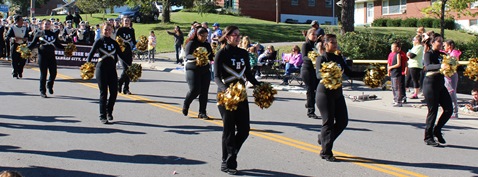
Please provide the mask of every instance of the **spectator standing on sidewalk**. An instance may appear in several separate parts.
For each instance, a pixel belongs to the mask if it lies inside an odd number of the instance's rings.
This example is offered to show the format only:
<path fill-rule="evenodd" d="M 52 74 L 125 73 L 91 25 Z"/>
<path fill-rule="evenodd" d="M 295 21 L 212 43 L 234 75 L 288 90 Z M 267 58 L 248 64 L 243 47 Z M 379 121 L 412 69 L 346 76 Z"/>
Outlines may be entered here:
<path fill-rule="evenodd" d="M 175 39 L 175 44 L 176 60 L 176 64 L 178 64 L 182 62 L 179 56 L 181 49 L 182 44 L 183 46 L 184 41 L 184 37 L 183 33 L 180 28 L 179 26 L 176 26 L 174 30 L 174 32 L 167 31 L 167 32 L 169 35 L 173 35 Z"/>
<path fill-rule="evenodd" d="M 457 98 L 456 92 L 458 83 L 458 73 L 456 73 L 450 77 L 445 77 L 445 85 L 448 90 L 452 100 L 453 106 L 453 113 L 451 117 L 452 118 L 458 118 L 458 112 L 459 108 Z M 448 40 L 444 42 L 444 52 L 448 54 L 449 56 L 454 57 L 455 57 L 458 62 L 460 58 L 460 56 L 462 52 L 456 49 L 455 48 L 455 42 L 452 40 Z"/>
<path fill-rule="evenodd" d="M 74 17 L 73 16 L 73 21 L 75 24 L 75 28 L 78 28 L 80 22 L 84 20 L 82 18 L 78 11 L 76 11 Z"/>
<path fill-rule="evenodd" d="M 69 20 L 73 21 L 73 17 L 74 18 L 70 11 L 68 11 L 66 18 L 65 16 L 65 21 Z M 56 21 L 51 21 L 51 23 L 54 23 Z"/>
<path fill-rule="evenodd" d="M 411 79 L 413 83 L 414 93 L 410 98 L 413 99 L 418 99 L 418 95 L 420 88 L 420 76 L 422 72 L 423 68 L 423 63 L 422 65 L 423 59 L 423 46 L 421 42 L 422 40 L 422 36 L 420 35 L 416 35 L 413 39 L 413 48 L 408 52 L 407 53 L 407 57 L 409 58 L 408 62 L 409 74 Z"/>
<path fill-rule="evenodd" d="M 388 56 L 388 76 L 390 77 L 392 85 L 392 89 L 394 100 L 393 106 L 396 107 L 402 107 L 402 91 L 401 87 L 402 75 L 402 61 L 401 57 L 399 44 L 398 42 L 394 42 L 391 46 L 391 52 Z"/>
<path fill-rule="evenodd" d="M 448 65 L 441 64 L 442 56 L 440 51 L 442 48 L 443 43 L 443 39 L 440 34 L 432 33 L 426 41 L 426 45 L 431 49 L 425 53 L 424 58 L 425 68 L 426 74 L 423 85 L 423 91 L 428 108 L 428 112 L 426 120 L 425 135 L 424 140 L 426 145 L 435 146 L 435 147 L 441 145 L 435 141 L 433 137 L 436 137 L 440 143 L 445 144 L 446 142 L 441 132 L 442 129 L 451 116 L 453 110 L 450 95 L 444 85 L 444 75 L 440 73 L 440 69 L 445 67 Z M 436 125 L 435 124 L 437 117 L 437 113 L 440 105 L 442 107 L 443 111 Z"/>
<path fill-rule="evenodd" d="M 155 52 L 156 44 L 156 37 L 154 31 L 152 31 L 151 30 L 150 35 L 148 38 L 148 54 L 149 62 L 152 63 L 150 62 L 154 63 Z"/>

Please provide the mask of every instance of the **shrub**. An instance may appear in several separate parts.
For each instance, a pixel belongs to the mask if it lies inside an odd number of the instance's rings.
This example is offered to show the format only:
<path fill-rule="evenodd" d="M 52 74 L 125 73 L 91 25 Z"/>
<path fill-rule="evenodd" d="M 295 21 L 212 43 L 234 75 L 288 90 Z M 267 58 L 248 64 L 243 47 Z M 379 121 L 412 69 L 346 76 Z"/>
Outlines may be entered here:
<path fill-rule="evenodd" d="M 457 42 L 455 48 L 461 51 L 462 53 L 460 57 L 461 62 L 462 61 L 466 61 L 470 59 L 470 58 L 474 58 L 478 57 L 478 37 L 475 37 L 473 40 L 467 43 L 461 43 Z"/>
<path fill-rule="evenodd" d="M 381 18 L 377 19 L 374 19 L 373 24 L 372 22 L 372 26 L 377 27 L 385 27 L 387 22 L 387 19 L 385 18 Z"/>
<path fill-rule="evenodd" d="M 378 59 L 382 60 L 387 58 L 387 57 L 390 52 L 390 47 L 391 43 L 398 40 L 402 45 L 402 50 L 407 51 L 412 47 L 411 40 L 413 38 L 412 34 L 404 36 L 401 36 L 393 34 L 382 35 L 369 32 L 358 33 L 356 32 L 350 32 L 343 35 L 338 35 L 338 41 L 344 56 L 354 59 Z"/>
<path fill-rule="evenodd" d="M 402 19 L 388 19 L 386 23 L 387 27 L 399 27 L 401 25 Z"/>
<path fill-rule="evenodd" d="M 416 18 L 409 18 L 402 20 L 401 25 L 403 27 L 417 27 L 417 25 L 418 19 Z"/>
<path fill-rule="evenodd" d="M 433 25 L 433 23 L 434 19 L 432 18 L 422 18 L 418 20 L 417 25 L 419 27 L 431 28 Z"/>

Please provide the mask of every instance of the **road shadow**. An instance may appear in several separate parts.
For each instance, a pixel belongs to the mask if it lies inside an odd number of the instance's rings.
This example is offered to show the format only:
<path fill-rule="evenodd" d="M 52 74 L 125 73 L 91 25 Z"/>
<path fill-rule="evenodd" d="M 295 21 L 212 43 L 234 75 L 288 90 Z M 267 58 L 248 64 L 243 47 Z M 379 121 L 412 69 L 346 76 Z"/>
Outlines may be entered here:
<path fill-rule="evenodd" d="M 179 83 L 183 84 L 184 83 L 188 83 L 185 81 L 180 81 L 170 80 L 154 79 L 141 79 L 137 82 L 160 82 L 175 83 Z"/>
<path fill-rule="evenodd" d="M 246 169 L 242 170 L 238 170 L 240 171 L 235 175 L 240 176 L 248 176 L 265 177 L 271 176 L 290 177 L 306 177 L 306 176 L 281 172 L 267 170 L 257 169 Z"/>
<path fill-rule="evenodd" d="M 316 124 L 305 124 L 301 123 L 285 122 L 267 121 L 250 121 L 251 125 L 266 125 L 285 126 L 294 127 L 309 131 L 318 132 L 320 132 L 322 127 L 321 123 L 319 122 Z M 359 131 L 372 131 L 372 130 L 364 128 L 359 128 L 347 127 L 346 130 Z"/>
<path fill-rule="evenodd" d="M 38 130 L 50 131 L 65 132 L 71 133 L 88 134 L 109 134 L 113 133 L 134 134 L 146 134 L 145 132 L 131 131 L 109 128 L 102 128 L 88 127 L 70 126 L 48 125 L 29 125 L 25 124 L 7 123 L 1 123 L 0 121 L 0 127 L 16 129 Z M 99 124 L 99 119 L 98 122 Z"/>
<path fill-rule="evenodd" d="M 478 147 L 474 147 L 459 145 L 452 145 L 449 144 L 443 147 L 450 148 L 462 149 L 469 150 L 478 150 Z"/>
<path fill-rule="evenodd" d="M 32 94 L 28 94 L 24 92 L 8 92 L 0 91 L 0 96 L 37 96 L 39 95 Z"/>
<path fill-rule="evenodd" d="M 167 129 L 165 132 L 177 133 L 178 134 L 197 135 L 203 132 L 215 132 L 222 131 L 222 127 L 209 125 L 210 126 L 200 126 L 184 125 L 172 126 L 153 124 L 144 123 L 125 121 L 118 121 L 113 124 L 119 125 L 136 126 L 141 127 L 145 127 L 162 128 Z"/>
<path fill-rule="evenodd" d="M 82 177 L 86 177 L 84 176 L 93 177 L 115 177 L 114 175 L 110 175 L 94 173 L 81 171 L 72 170 L 64 169 L 52 168 L 39 166 L 21 167 L 6 167 L 0 166 L 0 171 L 8 170 L 12 171 L 16 171 L 20 173 L 21 175 L 26 177 L 29 176 L 33 177 L 36 176 L 40 177 L 41 176 L 45 177 L 47 176 L 52 177 L 50 176 L 55 176 Z"/>
<path fill-rule="evenodd" d="M 22 116 L 10 115 L 6 115 L 0 114 L 0 119 L 4 119 L 21 120 L 27 120 L 43 122 L 56 122 L 71 123 L 82 122 L 78 120 L 66 120 L 61 118 L 71 118 L 74 116 Z"/>
<path fill-rule="evenodd" d="M 359 122 L 364 123 L 381 124 L 392 125 L 405 125 L 415 127 L 419 129 L 424 129 L 426 125 L 424 124 L 426 123 L 418 123 L 408 122 L 390 121 L 377 121 L 363 120 L 353 119 L 349 119 L 349 121 Z M 478 128 L 463 126 L 445 125 L 445 126 L 442 131 L 446 131 L 450 129 L 467 130 L 474 130 Z"/>
<path fill-rule="evenodd" d="M 340 158 L 340 161 L 345 162 L 358 163 L 379 164 L 384 164 L 396 166 L 415 167 L 421 168 L 438 169 L 458 170 L 471 172 L 475 174 L 478 174 L 478 167 L 476 166 L 467 166 L 451 164 L 435 163 L 423 163 L 403 162 L 386 160 L 369 158 L 359 157 L 337 156 L 335 157 Z"/>
<path fill-rule="evenodd" d="M 0 133 L 0 137 L 3 136 L 9 136 L 9 134 L 6 134 Z"/>
<path fill-rule="evenodd" d="M 24 150 L 14 146 L 0 146 L 0 151 L 5 152 L 41 155 L 55 157 L 66 158 L 78 160 L 78 159 L 85 160 L 100 161 L 113 162 L 117 163 L 119 162 L 123 163 L 140 164 L 153 164 L 164 165 L 166 164 L 171 165 L 194 165 L 205 164 L 206 162 L 190 159 L 184 157 L 174 156 L 165 156 L 145 154 L 127 155 L 116 154 L 101 152 L 102 151 L 82 150 L 56 151 L 46 151 L 28 150 Z"/>

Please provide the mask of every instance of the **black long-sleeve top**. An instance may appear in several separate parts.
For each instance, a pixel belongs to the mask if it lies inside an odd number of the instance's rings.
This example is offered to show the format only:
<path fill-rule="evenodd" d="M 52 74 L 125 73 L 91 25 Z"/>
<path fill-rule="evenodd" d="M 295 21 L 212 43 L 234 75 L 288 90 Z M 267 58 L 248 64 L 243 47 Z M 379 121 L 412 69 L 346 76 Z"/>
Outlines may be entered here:
<path fill-rule="evenodd" d="M 3 42 L 4 45 L 5 41 L 5 36 L 4 35 L 6 27 L 2 25 L 0 25 L 0 46 Z"/>
<path fill-rule="evenodd" d="M 132 44 L 131 48 L 136 45 L 136 41 L 134 28 L 128 27 L 119 27 L 116 32 L 116 36 L 117 36 L 121 37 L 124 41 L 124 42 L 129 44 L 130 43 Z"/>
<path fill-rule="evenodd" d="M 307 40 L 302 46 L 301 52 L 303 59 L 303 61 L 302 68 L 312 70 L 314 69 L 314 66 L 310 58 L 308 58 L 308 53 L 311 51 L 313 51 L 315 42 L 313 41 Z"/>
<path fill-rule="evenodd" d="M 439 71 L 441 67 L 441 60 L 443 59 L 441 55 L 439 54 L 443 54 L 441 52 L 433 50 L 430 50 L 424 54 L 424 62 L 425 70 L 426 72 L 431 71 Z"/>
<path fill-rule="evenodd" d="M 213 51 L 212 50 L 211 46 L 207 41 L 205 42 L 201 42 L 197 40 L 192 40 L 187 43 L 185 47 L 186 55 L 186 60 L 196 60 L 196 59 L 193 55 L 194 51 L 199 47 L 205 47 L 209 54 L 208 57 L 209 61 L 213 61 L 214 59 Z M 185 69 L 188 70 L 193 70 L 198 68 L 202 68 L 204 71 L 204 69 L 209 70 L 209 64 L 206 65 L 201 67 L 197 67 L 195 62 L 187 62 L 185 66 Z"/>
<path fill-rule="evenodd" d="M 167 31 L 167 32 L 169 35 L 173 35 L 175 39 L 175 45 L 178 46 L 183 44 L 184 42 L 184 37 L 183 33 L 176 34 L 175 32 L 171 32 Z"/>
<path fill-rule="evenodd" d="M 114 40 L 109 37 L 102 36 L 99 40 L 95 41 L 91 50 L 88 56 L 87 61 L 90 62 L 94 55 L 98 50 L 99 54 L 98 64 L 101 64 L 105 62 L 112 63 L 108 61 L 113 61 L 113 65 L 114 64 L 118 61 L 118 56 L 120 57 L 124 57 L 122 53 L 118 43 Z"/>
<path fill-rule="evenodd" d="M 50 30 L 46 30 L 44 31 L 40 31 L 36 33 L 34 38 L 33 39 L 32 43 L 28 46 L 29 49 L 33 49 L 34 48 L 39 47 L 40 50 L 42 50 L 54 53 L 55 47 L 60 49 L 64 49 L 64 47 L 60 42 L 56 33 Z"/>
<path fill-rule="evenodd" d="M 214 78 L 215 82 L 218 87 L 218 92 L 224 91 L 228 88 L 231 83 L 239 82 L 244 83 L 243 77 L 246 76 L 246 79 L 254 85 L 258 85 L 259 83 L 254 77 L 252 73 L 251 74 L 251 69 L 249 61 L 249 56 L 247 51 L 236 46 L 228 45 L 220 49 L 217 53 L 215 57 L 214 68 Z"/>
<path fill-rule="evenodd" d="M 20 38 L 27 38 L 28 36 L 28 32 L 26 31 L 26 27 L 19 26 L 15 25 L 11 26 L 7 33 L 6 38 L 7 41 L 11 41 L 11 38 L 19 37 Z M 12 45 L 16 43 L 14 39 L 14 42 L 11 42 L 11 46 Z M 27 41 L 22 41 L 25 42 Z M 18 32 L 15 32 L 16 31 Z M 16 34 L 17 33 L 19 34 Z"/>
<path fill-rule="evenodd" d="M 337 63 L 340 67 L 343 72 L 349 77 L 353 77 L 353 75 L 352 70 L 348 67 L 343 58 L 341 55 L 336 55 L 333 53 L 329 53 L 325 52 L 323 55 L 318 57 L 316 63 L 316 71 L 317 77 L 320 81 L 321 77 L 321 75 L 320 70 L 322 66 L 321 64 L 323 63 L 332 61 Z"/>

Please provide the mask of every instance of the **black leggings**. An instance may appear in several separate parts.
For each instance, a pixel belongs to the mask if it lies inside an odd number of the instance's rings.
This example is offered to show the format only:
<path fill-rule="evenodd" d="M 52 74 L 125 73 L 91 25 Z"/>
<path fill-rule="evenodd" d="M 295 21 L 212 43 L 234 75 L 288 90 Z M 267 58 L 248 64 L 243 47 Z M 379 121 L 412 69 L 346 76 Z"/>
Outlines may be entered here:
<path fill-rule="evenodd" d="M 110 61 L 103 61 L 98 64 L 97 63 L 96 72 L 96 77 L 98 84 L 98 85 L 100 92 L 100 98 L 99 102 L 100 106 L 99 105 L 100 111 L 100 117 L 104 118 L 107 114 L 105 113 L 112 114 L 118 92 L 118 81 L 116 69 L 116 65 L 113 63 L 101 63 L 104 62 L 113 62 L 112 58 L 108 58 L 104 60 L 112 60 Z M 110 93 L 111 94 L 107 102 L 108 89 Z"/>
<path fill-rule="evenodd" d="M 319 84 L 316 98 L 317 106 L 319 110 L 322 117 L 322 125 L 321 132 L 319 135 L 319 140 L 322 144 L 321 157 L 328 158 L 333 156 L 332 147 L 333 149 L 333 143 L 346 127 L 348 123 L 348 113 L 347 108 L 344 97 L 342 91 L 342 87 L 335 90 L 329 90 L 325 88 L 323 84 Z"/>
<path fill-rule="evenodd" d="M 195 98 L 199 96 L 199 113 L 206 113 L 206 109 L 207 105 L 209 88 L 211 79 L 211 73 L 209 69 L 209 65 L 205 66 L 197 67 L 194 69 L 186 69 L 186 79 L 190 90 L 188 92 L 184 101 L 184 103 L 183 107 L 187 109 L 189 109 L 189 107 L 192 102 Z M 195 65 L 195 63 L 187 63 L 187 65 Z"/>
<path fill-rule="evenodd" d="M 420 77 L 422 70 L 421 68 L 409 68 L 409 75 L 411 79 L 411 80 L 413 83 L 413 88 L 420 88 Z M 415 94 L 417 94 L 416 92 Z"/>
<path fill-rule="evenodd" d="M 125 49 L 124 56 L 127 58 L 121 58 L 121 60 L 120 60 L 123 67 L 123 71 L 118 81 L 118 85 L 120 86 L 124 84 L 124 89 L 123 89 L 125 92 L 130 90 L 129 89 L 130 79 L 126 72 L 128 69 L 132 64 L 132 51 L 130 46 L 129 43 L 125 43 Z"/>
<path fill-rule="evenodd" d="M 315 114 L 315 105 L 316 101 L 315 99 L 316 95 L 316 91 L 319 81 L 317 78 L 315 70 L 312 66 L 306 65 L 301 67 L 301 78 L 303 79 L 305 86 L 307 90 L 306 95 L 307 99 L 306 104 L 307 110 L 308 108 L 307 114 Z"/>
<path fill-rule="evenodd" d="M 18 52 L 16 52 L 16 48 L 20 45 L 16 43 L 14 43 L 14 45 L 9 49 L 11 49 L 10 54 L 11 52 L 12 63 L 13 73 L 12 73 L 14 77 L 18 76 L 18 75 L 22 76 L 25 64 L 26 64 L 26 59 L 21 58 L 21 54 Z"/>
<path fill-rule="evenodd" d="M 434 133 L 441 133 L 441 130 L 452 115 L 453 111 L 452 103 L 450 95 L 444 85 L 444 76 L 440 74 L 436 74 L 432 76 L 426 76 L 424 80 L 423 91 L 428 108 L 428 112 L 426 120 L 425 136 L 424 140 L 433 140 Z M 440 117 L 435 127 L 435 123 L 439 107 L 440 105 L 443 109 L 443 112 Z"/>
<path fill-rule="evenodd" d="M 237 110 L 233 111 L 227 111 L 224 106 L 218 106 L 223 122 L 222 148 L 222 167 L 233 169 L 237 169 L 237 155 L 241 147 L 249 135 L 250 127 L 250 116 L 248 104 L 247 99 L 239 104 Z"/>
<path fill-rule="evenodd" d="M 45 93 L 46 91 L 46 84 L 48 88 L 52 89 L 57 75 L 57 64 L 54 53 L 54 49 L 49 51 L 45 50 L 39 50 L 38 53 L 38 62 L 40 70 L 40 93 Z M 46 79 L 47 77 L 47 71 L 49 71 L 50 76 L 47 83 Z"/>

